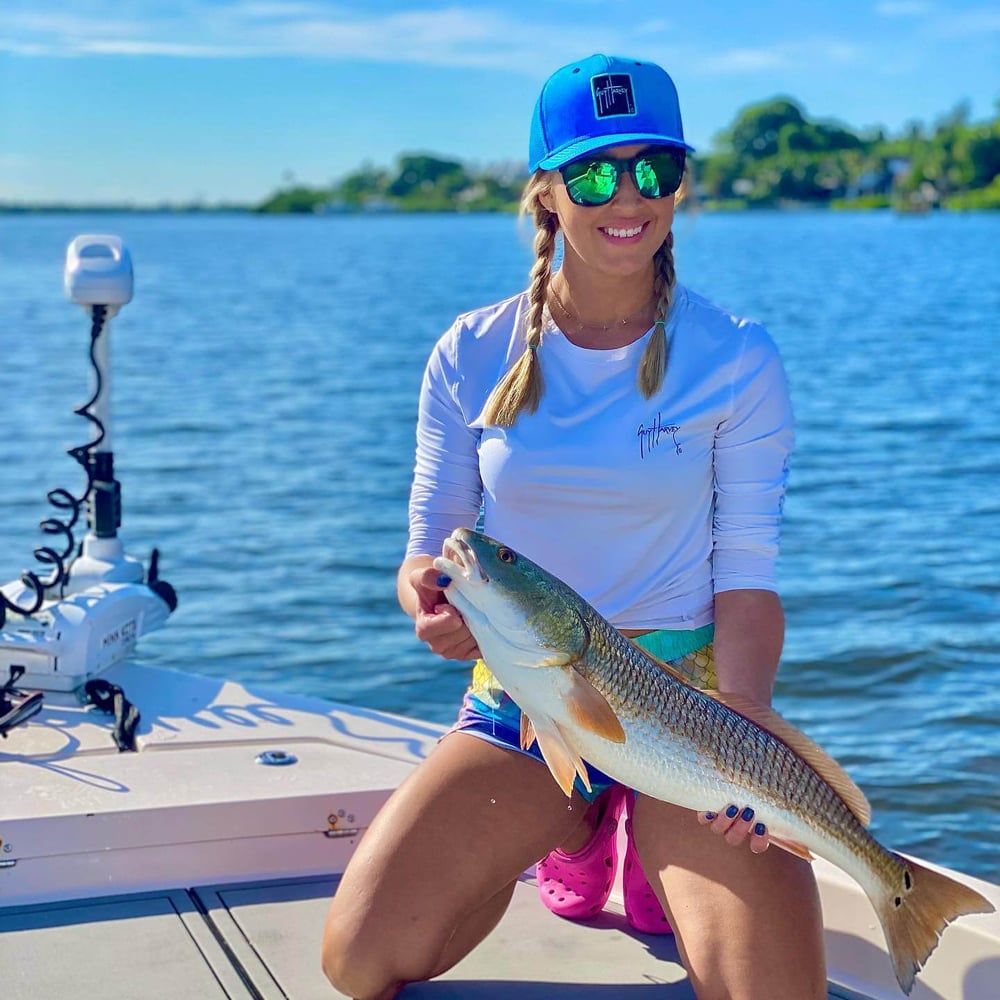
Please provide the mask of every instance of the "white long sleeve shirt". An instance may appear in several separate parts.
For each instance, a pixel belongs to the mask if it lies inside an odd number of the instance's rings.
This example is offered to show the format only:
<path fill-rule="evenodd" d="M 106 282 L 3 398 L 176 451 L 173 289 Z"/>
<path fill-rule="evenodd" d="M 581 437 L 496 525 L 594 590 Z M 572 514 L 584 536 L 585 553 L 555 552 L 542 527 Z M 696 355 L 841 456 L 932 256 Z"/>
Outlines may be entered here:
<path fill-rule="evenodd" d="M 532 559 L 569 584 L 620 629 L 696 628 L 713 621 L 714 593 L 741 588 L 774 590 L 781 514 L 793 437 L 790 401 L 783 367 L 774 342 L 762 326 L 733 316 L 678 285 L 666 328 L 670 354 L 662 390 L 647 401 L 637 387 L 638 366 L 652 331 L 624 349 L 588 350 L 572 344 L 557 328 L 547 329 L 538 352 L 545 388 L 537 413 L 522 412 L 512 428 L 484 427 L 481 413 L 495 384 L 523 352 L 527 293 L 460 316 L 432 350 L 421 389 L 407 554 L 440 555 L 443 540 L 458 525 L 474 527 L 482 506 L 485 532 Z"/>

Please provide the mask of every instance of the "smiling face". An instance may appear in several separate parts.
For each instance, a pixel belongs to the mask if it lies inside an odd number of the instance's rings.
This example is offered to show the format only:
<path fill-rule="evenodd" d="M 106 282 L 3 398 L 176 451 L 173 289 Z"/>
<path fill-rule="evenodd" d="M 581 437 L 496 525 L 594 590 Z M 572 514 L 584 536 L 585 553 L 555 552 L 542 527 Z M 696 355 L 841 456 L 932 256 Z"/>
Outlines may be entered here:
<path fill-rule="evenodd" d="M 564 265 L 573 270 L 589 271 L 592 278 L 603 276 L 629 277 L 650 269 L 653 256 L 666 238 L 673 224 L 675 195 L 654 199 L 643 198 L 636 188 L 631 174 L 627 172 L 621 177 L 616 194 L 608 204 L 597 206 L 579 206 L 572 202 L 559 171 L 552 171 L 549 191 L 539 197 L 543 206 L 557 216 L 565 242 Z M 602 157 L 626 160 L 649 148 L 641 145 L 616 146 L 598 154 Z"/>

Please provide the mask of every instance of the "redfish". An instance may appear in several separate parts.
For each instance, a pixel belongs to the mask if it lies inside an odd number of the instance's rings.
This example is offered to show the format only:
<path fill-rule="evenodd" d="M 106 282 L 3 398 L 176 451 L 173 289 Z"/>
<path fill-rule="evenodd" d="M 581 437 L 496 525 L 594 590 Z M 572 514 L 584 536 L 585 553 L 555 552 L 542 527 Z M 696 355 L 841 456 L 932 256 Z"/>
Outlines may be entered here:
<path fill-rule="evenodd" d="M 766 824 L 772 842 L 809 860 L 815 854 L 842 868 L 862 886 L 879 916 L 898 983 L 907 995 L 947 924 L 964 914 L 993 912 L 993 904 L 971 888 L 885 848 L 867 831 L 871 810 L 861 790 L 828 754 L 770 708 L 738 695 L 699 690 L 627 639 L 567 585 L 515 551 L 482 534 L 460 527 L 446 541 L 434 568 L 451 579 L 445 593 L 468 625 L 490 670 L 522 710 L 521 744 L 526 748 L 536 740 L 552 775 L 568 796 L 578 775 L 589 789 L 584 759 L 623 784 L 653 797 L 698 811 L 714 810 L 727 801 L 752 805 L 757 820 Z"/>

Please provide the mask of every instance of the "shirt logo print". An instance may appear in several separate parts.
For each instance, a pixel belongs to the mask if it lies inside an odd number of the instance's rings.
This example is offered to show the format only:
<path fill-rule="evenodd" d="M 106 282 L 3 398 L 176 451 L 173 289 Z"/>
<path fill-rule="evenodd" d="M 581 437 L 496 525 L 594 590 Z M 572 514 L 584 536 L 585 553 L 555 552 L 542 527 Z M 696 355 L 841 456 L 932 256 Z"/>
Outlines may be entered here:
<path fill-rule="evenodd" d="M 675 454 L 682 455 L 682 448 L 676 436 L 681 429 L 679 425 L 663 423 L 661 412 L 658 411 L 654 419 L 649 426 L 640 423 L 637 431 L 640 453 L 640 459 L 647 457 L 660 443 L 663 436 L 669 436 L 674 446 Z"/>

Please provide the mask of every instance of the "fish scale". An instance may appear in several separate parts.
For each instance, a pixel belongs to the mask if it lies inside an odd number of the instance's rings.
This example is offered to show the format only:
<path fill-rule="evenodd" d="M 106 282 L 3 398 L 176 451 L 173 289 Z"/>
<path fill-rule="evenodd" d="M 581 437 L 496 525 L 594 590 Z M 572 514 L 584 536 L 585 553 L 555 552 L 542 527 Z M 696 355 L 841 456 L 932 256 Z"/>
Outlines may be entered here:
<path fill-rule="evenodd" d="M 609 626 L 603 628 L 591 624 L 591 643 L 585 655 L 573 665 L 614 707 L 628 732 L 627 719 L 645 718 L 647 723 L 637 741 L 652 743 L 655 755 L 664 758 L 664 767 L 670 767 L 670 742 L 677 739 L 689 742 L 713 761 L 712 771 L 749 795 L 763 798 L 777 806 L 794 800 L 803 809 L 832 817 L 847 831 L 861 834 L 859 840 L 870 839 L 855 817 L 831 788 L 785 743 L 711 697 L 671 677 L 653 659 Z"/>
<path fill-rule="evenodd" d="M 844 852 L 831 848 L 818 853 L 839 855 L 839 863 L 853 865 L 851 859 L 856 852 L 872 862 L 877 857 L 878 845 L 835 791 L 784 742 L 712 698 L 697 691 L 684 688 L 661 670 L 648 680 L 651 690 L 672 689 L 654 703 L 661 709 L 653 713 L 655 720 L 637 734 L 636 743 L 648 744 L 664 772 L 673 767 L 671 741 L 679 737 L 689 742 L 712 763 L 700 766 L 705 782 L 705 798 L 693 808 L 707 809 L 722 801 L 749 803 L 754 807 L 756 816 L 776 834 L 784 834 L 799 842 L 805 829 L 843 843 Z M 881 859 L 899 870 L 901 866 L 890 858 Z M 710 779 L 717 775 L 723 779 L 722 783 Z"/>
<path fill-rule="evenodd" d="M 963 914 L 993 912 L 992 903 L 966 885 L 886 849 L 867 831 L 868 803 L 849 777 L 809 739 L 766 707 L 724 693 L 706 694 L 628 640 L 570 587 L 510 548 L 478 532 L 459 527 L 446 541 L 434 568 L 451 578 L 445 592 L 475 637 L 486 664 L 522 710 L 522 740 L 536 739 L 555 780 L 570 796 L 576 775 L 585 775 L 584 760 L 640 793 L 701 812 L 728 802 L 751 804 L 775 843 L 806 857 L 821 855 L 856 879 L 868 896 L 883 928 L 897 981 L 907 995 L 947 924 Z"/>

